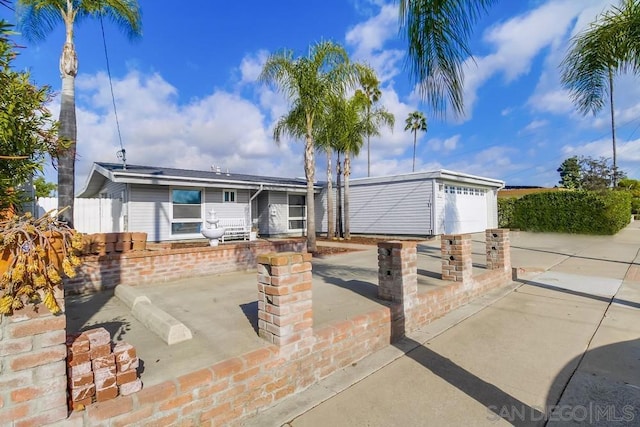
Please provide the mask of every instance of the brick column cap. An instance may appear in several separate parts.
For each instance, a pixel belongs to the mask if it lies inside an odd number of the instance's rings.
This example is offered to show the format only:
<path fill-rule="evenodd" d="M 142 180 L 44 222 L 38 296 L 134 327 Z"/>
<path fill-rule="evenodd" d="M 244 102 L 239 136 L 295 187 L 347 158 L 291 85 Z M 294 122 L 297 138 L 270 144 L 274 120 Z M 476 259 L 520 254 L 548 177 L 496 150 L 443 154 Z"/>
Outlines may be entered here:
<path fill-rule="evenodd" d="M 260 264 L 275 266 L 281 266 L 298 263 L 307 262 L 311 261 L 312 257 L 312 253 L 307 253 L 285 252 L 277 253 L 273 252 L 258 256 L 257 261 Z"/>
<path fill-rule="evenodd" d="M 444 234 L 441 236 L 441 240 L 469 240 L 472 238 L 471 234 Z"/>
<path fill-rule="evenodd" d="M 393 249 L 400 249 L 411 248 L 416 247 L 417 243 L 416 241 L 394 240 L 389 241 L 378 242 L 378 248 Z"/>

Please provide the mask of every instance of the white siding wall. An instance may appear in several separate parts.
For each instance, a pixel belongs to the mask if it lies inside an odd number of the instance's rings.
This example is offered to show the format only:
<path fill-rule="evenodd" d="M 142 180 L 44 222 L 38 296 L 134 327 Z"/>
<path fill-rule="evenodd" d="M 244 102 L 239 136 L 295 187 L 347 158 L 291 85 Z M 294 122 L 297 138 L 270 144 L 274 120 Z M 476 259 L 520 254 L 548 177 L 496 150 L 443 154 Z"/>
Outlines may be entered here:
<path fill-rule="evenodd" d="M 130 185 L 131 192 L 129 202 L 129 231 L 136 232 L 147 232 L 149 241 L 162 241 L 171 239 L 171 228 L 170 224 L 172 215 L 171 210 L 170 189 L 166 186 L 136 185 Z"/>
<path fill-rule="evenodd" d="M 112 181 L 108 180 L 105 184 L 100 190 L 97 195 L 106 194 L 106 197 L 112 199 L 120 199 L 125 202 L 126 197 L 125 193 L 126 189 L 126 184 L 122 183 L 115 183 Z"/>
<path fill-rule="evenodd" d="M 436 195 L 434 198 L 434 209 L 433 207 L 434 217 L 433 221 L 434 227 L 434 235 L 444 234 L 445 230 L 445 217 L 446 201 L 443 187 L 441 191 L 440 187 L 441 185 L 444 187 L 444 183 L 438 182 L 433 182 L 436 189 Z"/>
<path fill-rule="evenodd" d="M 220 218 L 244 218 L 247 224 L 250 224 L 249 211 L 249 201 L 250 197 L 249 190 L 236 190 L 236 202 L 223 203 L 223 189 L 213 189 L 209 188 L 205 190 L 205 217 L 213 207 L 219 219 Z"/>
<path fill-rule="evenodd" d="M 322 189 L 321 193 L 317 194 L 315 198 L 316 204 L 315 203 L 316 232 L 321 233 L 327 233 L 328 226 L 327 219 L 327 189 L 326 187 Z M 335 221 L 337 209 L 337 193 L 335 185 L 332 190 L 333 194 L 333 211 L 334 225 Z"/>
<path fill-rule="evenodd" d="M 350 224 L 352 233 L 373 234 L 428 235 L 432 233 L 432 212 L 431 208 L 433 187 L 432 180 L 418 180 L 414 181 L 408 181 L 358 185 L 352 182 L 350 188 Z"/>

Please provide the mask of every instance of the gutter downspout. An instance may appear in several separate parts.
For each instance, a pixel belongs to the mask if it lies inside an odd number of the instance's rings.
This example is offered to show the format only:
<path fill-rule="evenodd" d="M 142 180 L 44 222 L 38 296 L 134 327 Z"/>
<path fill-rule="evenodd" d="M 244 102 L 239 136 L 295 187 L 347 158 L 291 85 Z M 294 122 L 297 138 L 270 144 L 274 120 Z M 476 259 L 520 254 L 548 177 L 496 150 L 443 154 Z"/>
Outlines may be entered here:
<path fill-rule="evenodd" d="M 252 229 L 253 228 L 252 215 L 252 203 L 255 198 L 264 190 L 264 183 L 263 185 L 261 182 L 260 187 L 256 193 L 250 197 L 249 204 L 249 221 L 251 225 Z"/>

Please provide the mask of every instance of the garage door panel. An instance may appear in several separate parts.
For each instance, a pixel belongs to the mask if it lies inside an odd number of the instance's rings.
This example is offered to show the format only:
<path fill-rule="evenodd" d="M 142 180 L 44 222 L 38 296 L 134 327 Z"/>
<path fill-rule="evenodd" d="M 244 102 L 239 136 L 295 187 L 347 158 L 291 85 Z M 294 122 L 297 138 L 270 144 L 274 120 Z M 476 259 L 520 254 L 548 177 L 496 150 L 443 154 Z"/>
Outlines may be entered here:
<path fill-rule="evenodd" d="M 444 214 L 445 234 L 458 234 L 471 233 L 483 231 L 487 228 L 487 200 L 485 191 L 466 187 L 447 186 L 445 194 L 445 210 Z"/>

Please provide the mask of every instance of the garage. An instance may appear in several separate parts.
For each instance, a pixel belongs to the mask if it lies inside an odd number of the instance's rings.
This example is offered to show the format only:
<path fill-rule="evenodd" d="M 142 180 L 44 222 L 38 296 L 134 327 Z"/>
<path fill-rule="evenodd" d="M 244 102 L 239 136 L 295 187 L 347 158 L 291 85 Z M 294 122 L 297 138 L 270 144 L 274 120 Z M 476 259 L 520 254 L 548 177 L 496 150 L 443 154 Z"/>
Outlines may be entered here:
<path fill-rule="evenodd" d="M 389 176 L 352 179 L 350 186 L 350 226 L 352 234 L 375 235 L 425 236 L 482 232 L 488 228 L 497 228 L 497 191 L 505 186 L 503 181 L 495 179 L 446 170 L 431 171 Z M 316 209 L 317 232 L 326 232 L 326 190 L 318 201 L 320 205 Z"/>

